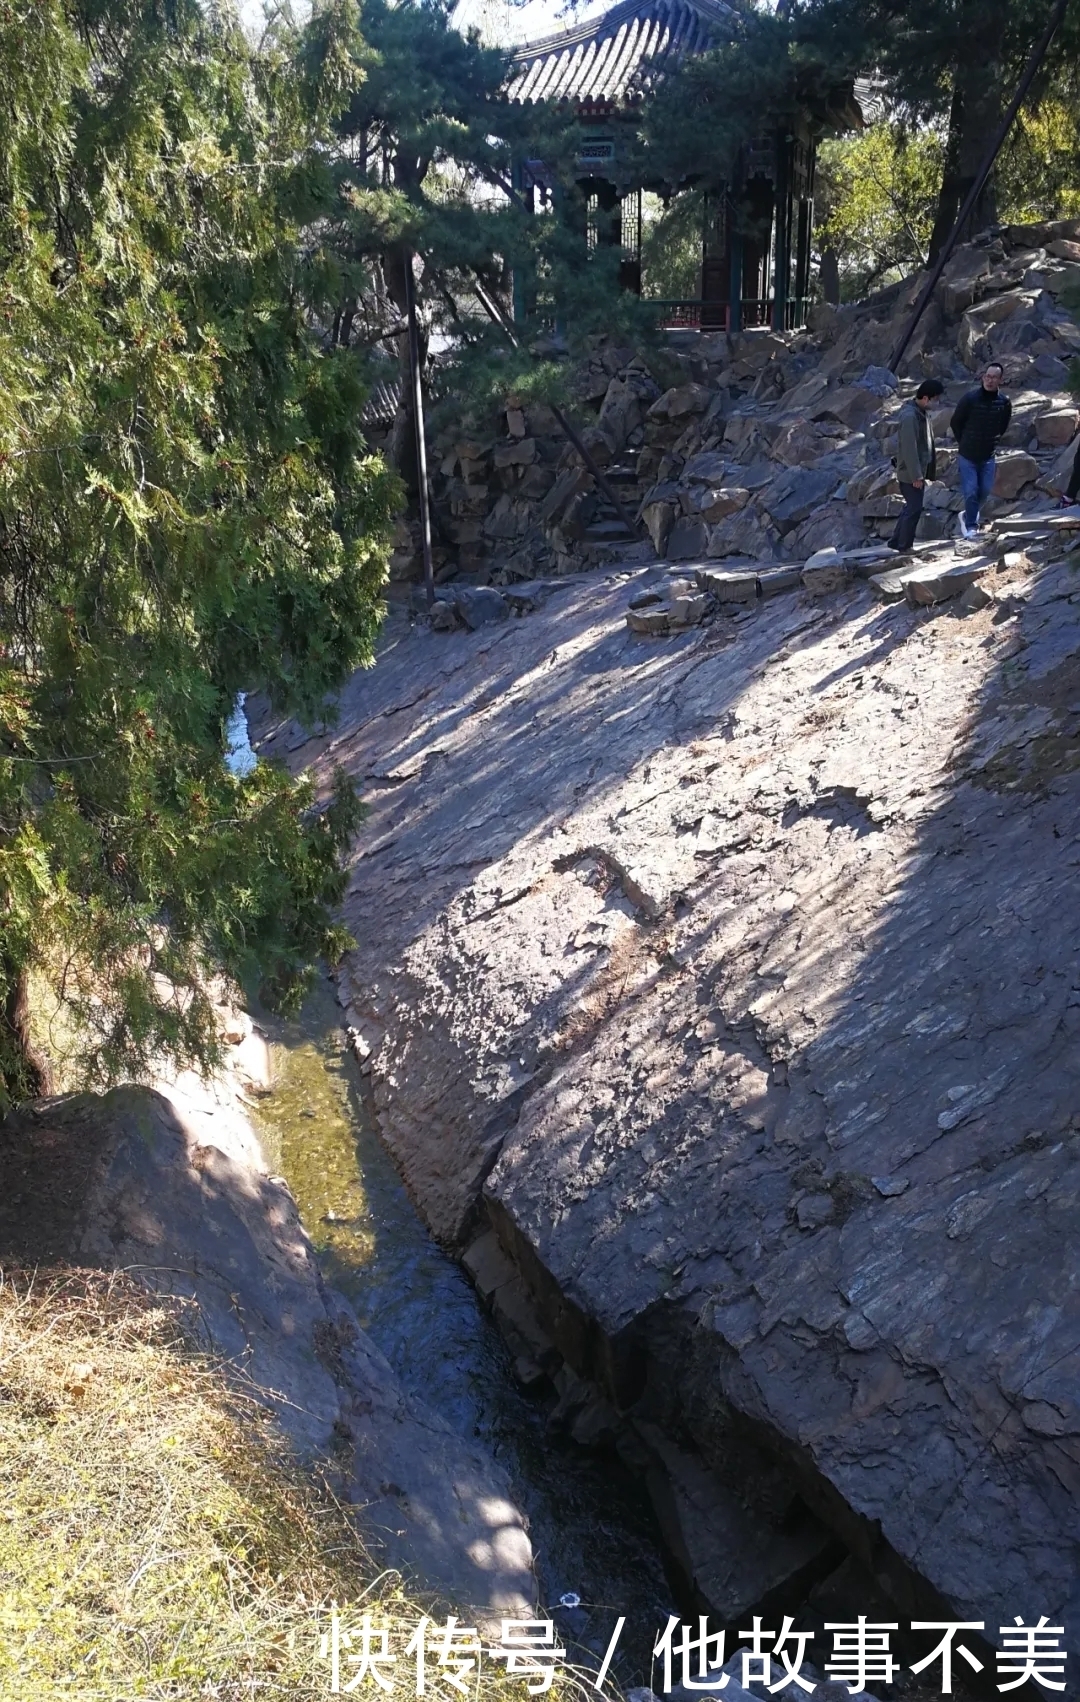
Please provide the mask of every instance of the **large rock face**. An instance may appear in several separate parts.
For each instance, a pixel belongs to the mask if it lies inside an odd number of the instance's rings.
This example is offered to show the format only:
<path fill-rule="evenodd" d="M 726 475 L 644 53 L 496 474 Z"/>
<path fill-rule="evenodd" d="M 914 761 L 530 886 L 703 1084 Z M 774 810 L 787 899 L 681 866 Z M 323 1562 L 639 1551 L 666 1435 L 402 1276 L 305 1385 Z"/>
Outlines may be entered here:
<path fill-rule="evenodd" d="M 452 640 L 401 624 L 374 671 L 351 682 L 335 734 L 310 742 L 282 727 L 262 743 L 324 774 L 340 760 L 363 782 L 371 813 L 357 848 L 346 916 L 360 943 L 341 980 L 388 1142 L 436 1232 L 460 1246 L 489 1220 L 525 1278 L 547 1339 L 640 1436 L 693 1457 L 718 1494 L 746 1502 L 748 1448 L 759 1486 L 774 1468 L 812 1513 L 853 1549 L 904 1610 L 1003 1624 L 1044 1612 L 1080 1631 L 1076 1558 L 1080 1485 L 1080 979 L 1075 895 L 1080 841 L 1080 581 L 1065 563 L 1019 576 L 996 614 L 881 607 L 861 585 L 825 604 L 799 593 L 669 641 L 632 637 L 622 623 L 630 583 L 581 579 L 535 618 Z"/>
<path fill-rule="evenodd" d="M 6 1204 L 0 1225 L 0 1251 L 6 1262 L 17 1243 L 18 1203 L 33 1210 L 36 1164 L 54 1165 L 70 1151 L 81 1173 L 78 1197 L 62 1202 L 65 1240 L 49 1247 L 49 1257 L 127 1269 L 153 1288 L 194 1302 L 193 1318 L 209 1350 L 236 1368 L 249 1392 L 272 1406 L 283 1428 L 303 1455 L 328 1462 L 338 1493 L 355 1507 L 374 1553 L 453 1607 L 472 1603 L 493 1623 L 500 1610 L 529 1613 L 535 1592 L 529 1541 L 502 1471 L 480 1447 L 464 1442 L 435 1414 L 405 1394 L 387 1361 L 360 1328 L 346 1300 L 324 1285 L 291 1195 L 281 1178 L 268 1176 L 254 1132 L 228 1096 L 187 1076 L 163 1093 L 137 1087 L 43 1102 L 6 1122 L 0 1172 Z"/>

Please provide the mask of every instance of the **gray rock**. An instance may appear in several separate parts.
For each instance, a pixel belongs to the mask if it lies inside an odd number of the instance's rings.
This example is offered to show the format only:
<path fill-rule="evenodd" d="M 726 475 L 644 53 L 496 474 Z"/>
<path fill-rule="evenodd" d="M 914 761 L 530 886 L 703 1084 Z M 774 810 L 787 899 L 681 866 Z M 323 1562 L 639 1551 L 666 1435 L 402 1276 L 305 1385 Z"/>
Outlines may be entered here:
<path fill-rule="evenodd" d="M 491 622 L 506 620 L 510 612 L 506 598 L 495 588 L 487 586 L 456 587 L 454 597 L 454 606 L 457 614 L 471 631 Z"/>
<path fill-rule="evenodd" d="M 842 622 L 787 596 L 760 603 L 735 642 L 695 651 L 691 669 L 645 678 L 626 661 L 649 652 L 623 628 L 626 591 L 595 576 L 573 582 L 557 611 L 497 628 L 489 651 L 451 658 L 418 626 L 348 689 L 340 731 L 359 773 L 373 771 L 403 745 L 442 753 L 429 783 L 373 794 L 345 920 L 365 945 L 341 980 L 351 1020 L 373 1036 L 372 1083 L 382 1131 L 430 1220 L 450 1244 L 474 1221 L 481 1192 L 508 1245 L 524 1245 L 548 1338 L 621 1409 L 720 1462 L 730 1446 L 729 1412 L 764 1452 L 736 1487 L 764 1482 L 762 1459 L 782 1474 L 787 1449 L 871 1550 L 924 1576 L 957 1619 L 1049 1615 L 1068 1626 L 1075 1565 L 1069 1437 L 1041 1433 L 1042 1403 L 1080 1426 L 1072 1225 L 1080 1211 L 1080 1161 L 1069 1121 L 1079 1101 L 1071 987 L 1080 946 L 1072 901 L 1080 796 L 1068 772 L 1046 788 L 995 789 L 1046 748 L 1047 711 L 1028 698 L 1080 649 L 1080 608 L 1052 594 L 1064 567 L 1033 578 L 1047 598 L 977 644 L 934 634 L 858 592 Z M 788 1215 L 792 1196 L 825 1192 L 803 1172 L 828 1175 L 835 1216 L 807 1231 Z M 998 659 L 1020 626 L 1027 641 L 1022 674 Z M 664 918 L 666 968 L 656 964 L 650 913 Z M 884 1198 L 870 1179 L 901 1174 L 912 1186 Z M 1050 1130 L 1040 1145 L 1018 1148 L 1018 1129 Z"/>
<path fill-rule="evenodd" d="M 607 389 L 597 422 L 598 427 L 608 438 L 615 453 L 619 453 L 624 447 L 629 436 L 642 422 L 644 415 L 637 387 L 623 379 L 613 378 Z"/>
<path fill-rule="evenodd" d="M 699 505 L 699 511 L 701 518 L 710 523 L 715 523 L 744 508 L 750 500 L 750 492 L 745 488 L 729 486 L 705 490 Z"/>
<path fill-rule="evenodd" d="M 457 618 L 454 603 L 446 598 L 437 598 L 429 611 L 429 621 L 433 630 L 442 632 L 453 631 L 457 626 Z"/>
<path fill-rule="evenodd" d="M 782 536 L 803 521 L 831 494 L 835 481 L 829 471 L 801 468 L 793 468 L 782 474 L 760 494 L 758 500 L 777 527 Z"/>
<path fill-rule="evenodd" d="M 709 538 L 708 527 L 702 519 L 678 518 L 671 527 L 666 540 L 666 557 L 674 561 L 686 561 L 699 559 L 705 555 Z"/>
<path fill-rule="evenodd" d="M 690 457 L 684 466 L 682 478 L 685 482 L 712 485 L 720 485 L 724 483 L 729 465 L 729 459 L 722 454 L 714 451 L 705 451 Z"/>
<path fill-rule="evenodd" d="M 898 389 L 898 379 L 887 367 L 871 365 L 867 367 L 858 382 L 862 388 L 881 398 L 892 396 Z"/>
<path fill-rule="evenodd" d="M 805 1230 L 817 1229 L 828 1223 L 834 1218 L 836 1210 L 834 1201 L 829 1194 L 811 1194 L 801 1199 L 796 1208 L 796 1217 L 799 1228 Z"/>

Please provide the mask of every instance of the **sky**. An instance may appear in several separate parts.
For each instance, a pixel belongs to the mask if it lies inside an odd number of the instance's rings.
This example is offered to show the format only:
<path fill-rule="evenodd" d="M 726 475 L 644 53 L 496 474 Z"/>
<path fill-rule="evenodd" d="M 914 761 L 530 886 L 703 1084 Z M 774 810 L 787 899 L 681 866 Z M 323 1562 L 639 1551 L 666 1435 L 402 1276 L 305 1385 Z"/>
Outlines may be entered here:
<path fill-rule="evenodd" d="M 579 0 L 579 4 L 567 4 L 565 0 L 527 0 L 512 5 L 509 0 L 458 0 L 453 20 L 461 29 L 474 24 L 491 44 L 507 46 L 544 36 L 606 9 L 614 0 Z M 246 28 L 256 36 L 260 32 L 263 22 L 263 0 L 238 0 L 239 9 Z M 295 14 L 299 17 L 310 9 L 309 0 L 293 0 Z"/>

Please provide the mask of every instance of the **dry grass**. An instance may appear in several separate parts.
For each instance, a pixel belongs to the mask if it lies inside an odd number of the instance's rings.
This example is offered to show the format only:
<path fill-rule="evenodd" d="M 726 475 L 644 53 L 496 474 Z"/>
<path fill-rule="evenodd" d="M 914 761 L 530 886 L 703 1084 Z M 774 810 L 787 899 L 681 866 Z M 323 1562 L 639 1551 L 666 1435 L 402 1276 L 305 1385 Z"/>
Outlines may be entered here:
<path fill-rule="evenodd" d="M 117 1276 L 69 1270 L 43 1279 L 5 1275 L 0 1286 L 0 1702 L 126 1702 L 130 1699 L 322 1697 L 330 1691 L 329 1669 L 316 1657 L 332 1601 L 349 1605 L 349 1624 L 365 1609 L 393 1629 L 402 1649 L 425 1607 L 404 1591 L 397 1574 L 378 1574 L 341 1507 L 288 1457 L 264 1408 L 232 1387 L 217 1367 L 193 1347 L 180 1312 Z M 485 1664 L 479 1692 L 524 1701 L 524 1687 Z M 394 1696 L 412 1695 L 411 1674 L 399 1659 Z M 555 1691 L 580 1688 L 570 1673 Z M 358 1693 L 383 1696 L 368 1679 Z"/>

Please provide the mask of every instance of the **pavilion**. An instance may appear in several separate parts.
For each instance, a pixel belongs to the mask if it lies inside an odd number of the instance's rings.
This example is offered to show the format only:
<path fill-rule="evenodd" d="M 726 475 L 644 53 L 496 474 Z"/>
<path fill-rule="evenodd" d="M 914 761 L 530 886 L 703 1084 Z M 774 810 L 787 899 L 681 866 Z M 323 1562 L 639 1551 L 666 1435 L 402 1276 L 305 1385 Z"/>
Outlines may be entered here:
<path fill-rule="evenodd" d="M 621 0 L 596 18 L 516 48 L 507 96 L 514 103 L 554 102 L 572 109 L 583 129 L 577 184 L 584 202 L 586 241 L 612 242 L 622 250 L 621 286 L 642 294 L 642 192 L 653 188 L 666 197 L 690 185 L 638 183 L 620 154 L 633 115 L 668 69 L 723 42 L 738 21 L 738 10 L 723 0 Z M 860 127 L 864 123 L 866 91 L 850 89 L 806 108 L 789 129 L 749 139 L 740 154 L 735 180 L 704 199 L 699 300 L 664 304 L 668 322 L 735 330 L 762 323 L 789 329 L 804 323 L 809 300 L 816 144 L 825 131 Z M 515 186 L 534 209 L 551 191 L 542 161 L 522 160 L 515 164 Z M 515 313 L 524 316 L 524 293 L 516 291 Z"/>

